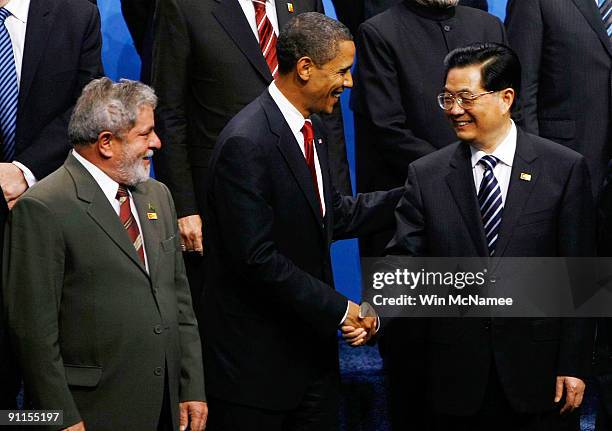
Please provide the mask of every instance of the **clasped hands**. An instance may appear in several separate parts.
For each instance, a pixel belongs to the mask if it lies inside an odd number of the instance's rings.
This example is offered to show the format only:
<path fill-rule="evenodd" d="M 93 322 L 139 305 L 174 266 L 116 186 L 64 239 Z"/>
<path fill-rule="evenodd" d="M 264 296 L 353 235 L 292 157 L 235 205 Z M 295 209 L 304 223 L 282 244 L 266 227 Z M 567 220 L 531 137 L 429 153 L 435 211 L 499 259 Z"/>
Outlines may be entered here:
<path fill-rule="evenodd" d="M 352 346 L 355 347 L 363 345 L 374 336 L 377 330 L 378 318 L 376 317 L 360 317 L 360 306 L 350 300 L 349 303 L 348 314 L 341 327 L 342 336 L 347 343 Z"/>

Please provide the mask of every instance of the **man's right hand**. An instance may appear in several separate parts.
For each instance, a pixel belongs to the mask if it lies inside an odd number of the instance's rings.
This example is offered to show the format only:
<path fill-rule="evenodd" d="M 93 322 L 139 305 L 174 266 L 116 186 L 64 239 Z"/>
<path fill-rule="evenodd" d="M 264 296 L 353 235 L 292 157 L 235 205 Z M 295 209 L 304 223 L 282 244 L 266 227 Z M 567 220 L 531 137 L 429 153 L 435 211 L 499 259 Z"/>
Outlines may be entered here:
<path fill-rule="evenodd" d="M 83 421 L 64 429 L 63 431 L 86 431 L 86 429 Z"/>
<path fill-rule="evenodd" d="M 192 252 L 196 252 L 200 255 L 203 255 L 203 245 L 202 224 L 202 220 L 200 216 L 196 214 L 179 218 L 178 221 L 178 225 L 181 238 L 181 246 L 183 251 Z"/>
<path fill-rule="evenodd" d="M 346 318 L 341 327 L 343 337 L 348 344 L 355 347 L 365 344 L 376 332 L 377 319 L 374 317 L 367 317 L 363 318 L 359 317 L 360 307 L 356 303 L 349 301 L 348 313 Z"/>

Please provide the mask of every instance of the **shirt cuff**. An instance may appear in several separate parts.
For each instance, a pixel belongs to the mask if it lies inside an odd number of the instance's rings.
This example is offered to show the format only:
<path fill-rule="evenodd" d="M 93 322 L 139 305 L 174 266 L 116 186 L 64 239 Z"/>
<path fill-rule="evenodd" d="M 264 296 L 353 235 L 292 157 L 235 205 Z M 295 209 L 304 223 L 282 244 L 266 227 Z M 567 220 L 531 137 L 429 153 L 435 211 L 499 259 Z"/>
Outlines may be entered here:
<path fill-rule="evenodd" d="M 12 163 L 18 167 L 22 172 L 27 183 L 29 187 L 33 186 L 37 181 L 36 177 L 33 174 L 31 170 L 21 163 L 17 161 L 13 161 Z"/>
<path fill-rule="evenodd" d="M 345 321 L 348 316 L 349 308 L 350 304 L 347 300 L 347 305 L 346 310 L 343 317 L 340 322 L 338 326 L 342 326 L 342 325 Z"/>

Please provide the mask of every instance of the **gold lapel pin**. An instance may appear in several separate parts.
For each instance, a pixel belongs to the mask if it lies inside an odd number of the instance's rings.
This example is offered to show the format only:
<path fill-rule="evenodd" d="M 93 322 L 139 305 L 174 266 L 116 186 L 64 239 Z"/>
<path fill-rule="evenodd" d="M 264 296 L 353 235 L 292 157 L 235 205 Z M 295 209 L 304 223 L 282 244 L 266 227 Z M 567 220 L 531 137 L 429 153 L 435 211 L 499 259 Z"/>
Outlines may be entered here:
<path fill-rule="evenodd" d="M 524 172 L 520 174 L 520 179 L 524 181 L 531 181 L 532 175 L 528 173 L 524 173 Z"/>
<path fill-rule="evenodd" d="M 150 220 L 157 220 L 158 218 L 156 211 L 154 207 L 151 203 L 148 203 L 148 207 L 147 218 Z"/>
<path fill-rule="evenodd" d="M 320 138 L 319 137 L 318 142 L 319 144 L 323 144 L 323 140 Z"/>
<path fill-rule="evenodd" d="M 287 8 L 289 13 L 293 13 L 294 12 L 294 8 L 293 3 L 287 3 Z"/>

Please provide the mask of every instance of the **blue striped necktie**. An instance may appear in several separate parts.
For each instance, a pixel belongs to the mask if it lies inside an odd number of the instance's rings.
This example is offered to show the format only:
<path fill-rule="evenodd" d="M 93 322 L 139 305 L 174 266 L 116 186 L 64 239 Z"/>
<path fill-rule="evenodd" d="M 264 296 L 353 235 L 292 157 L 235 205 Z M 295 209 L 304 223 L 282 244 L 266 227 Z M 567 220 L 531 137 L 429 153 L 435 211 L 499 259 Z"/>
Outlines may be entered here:
<path fill-rule="evenodd" d="M 501 190 L 493 171 L 498 161 L 494 156 L 486 155 L 480 159 L 478 163 L 484 167 L 485 171 L 480 186 L 478 196 L 479 204 L 489 253 L 492 257 L 495 252 L 495 248 L 498 238 L 499 229 L 501 224 L 503 209 Z"/>
<path fill-rule="evenodd" d="M 2 144 L 3 161 L 8 162 L 13 161 L 15 150 L 18 95 L 19 90 L 15 63 L 11 39 L 5 24 L 6 18 L 11 15 L 9 11 L 4 8 L 0 8 L 0 140 Z"/>
<path fill-rule="evenodd" d="M 600 12 L 604 23 L 604 27 L 607 33 L 610 38 L 612 44 L 612 0 L 597 0 Z"/>

